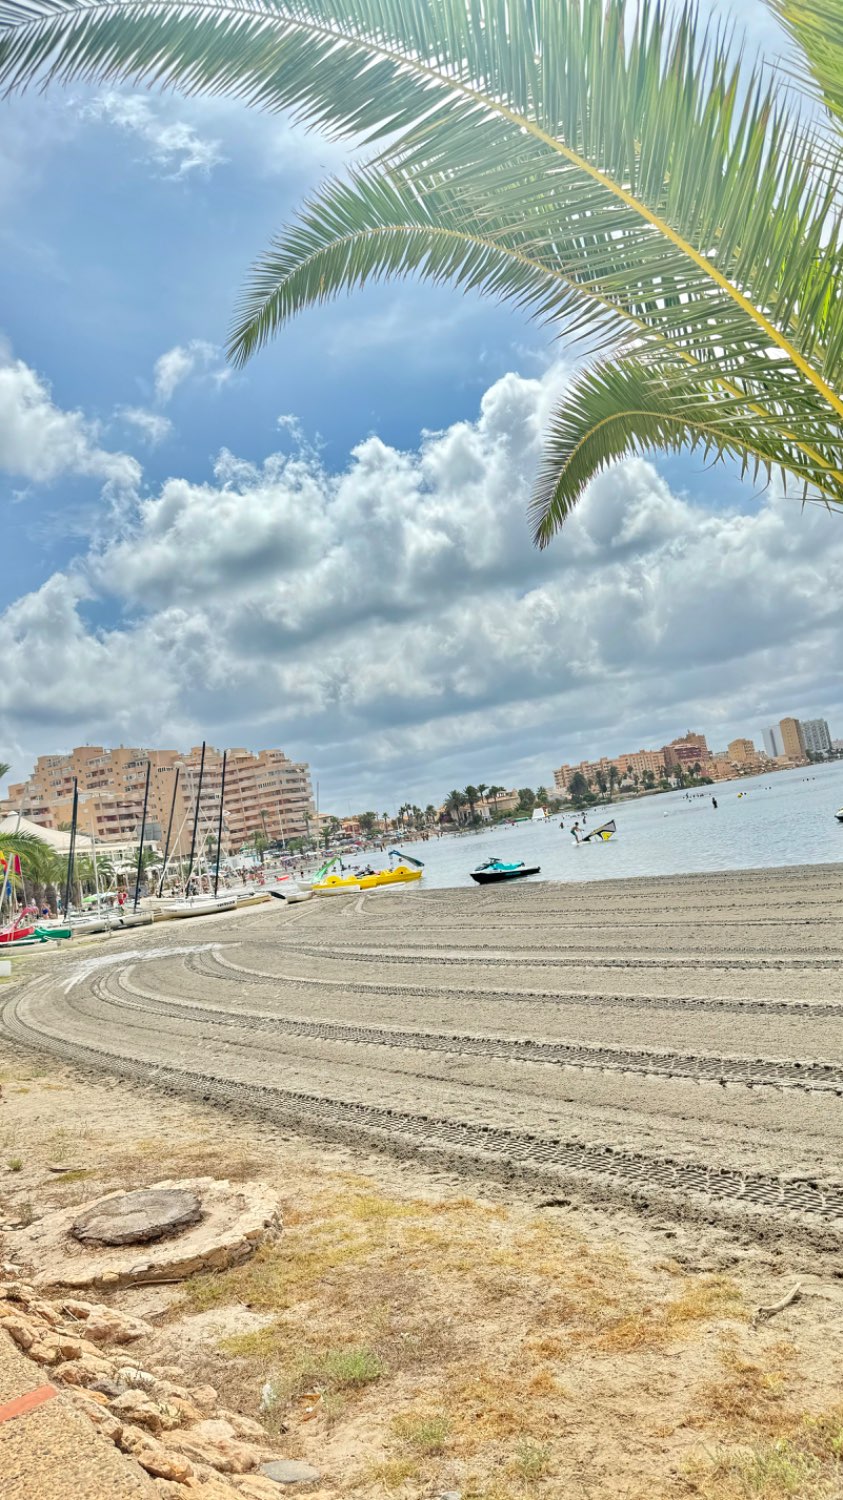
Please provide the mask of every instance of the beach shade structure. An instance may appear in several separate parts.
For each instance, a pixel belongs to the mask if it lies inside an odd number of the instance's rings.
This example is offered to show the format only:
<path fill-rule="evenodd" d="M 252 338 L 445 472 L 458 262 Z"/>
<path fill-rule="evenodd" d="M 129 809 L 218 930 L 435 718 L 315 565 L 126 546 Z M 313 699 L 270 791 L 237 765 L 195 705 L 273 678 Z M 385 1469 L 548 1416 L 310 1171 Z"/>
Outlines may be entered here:
<path fill-rule="evenodd" d="M 584 837 L 583 842 L 588 842 L 594 840 L 599 840 L 607 843 L 617 831 L 615 819 L 610 821 L 591 831 Z"/>

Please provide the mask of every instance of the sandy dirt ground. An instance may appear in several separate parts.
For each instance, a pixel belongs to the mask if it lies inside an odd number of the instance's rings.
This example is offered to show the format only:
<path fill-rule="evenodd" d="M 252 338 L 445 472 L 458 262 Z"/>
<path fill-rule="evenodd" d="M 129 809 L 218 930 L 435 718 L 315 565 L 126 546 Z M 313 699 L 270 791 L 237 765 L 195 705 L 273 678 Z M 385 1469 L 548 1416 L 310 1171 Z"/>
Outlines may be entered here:
<path fill-rule="evenodd" d="M 159 1347 L 253 1416 L 260 1407 L 290 1448 L 320 1467 L 324 1496 L 548 1496 L 830 1496 L 842 1494 L 841 1342 L 843 910 L 837 871 L 812 869 L 667 880 L 458 892 L 388 892 L 159 926 L 59 955 L 28 955 L 12 987 L 1 992 L 0 1219 L 8 1226 L 109 1188 L 204 1172 L 274 1182 L 285 1201 L 285 1236 L 248 1266 L 173 1288 L 122 1293 L 126 1306 L 154 1319 Z M 752 1315 L 799 1280 L 801 1298 L 768 1322 Z M 6 1228 L 4 1255 L 13 1259 L 15 1229 Z"/>

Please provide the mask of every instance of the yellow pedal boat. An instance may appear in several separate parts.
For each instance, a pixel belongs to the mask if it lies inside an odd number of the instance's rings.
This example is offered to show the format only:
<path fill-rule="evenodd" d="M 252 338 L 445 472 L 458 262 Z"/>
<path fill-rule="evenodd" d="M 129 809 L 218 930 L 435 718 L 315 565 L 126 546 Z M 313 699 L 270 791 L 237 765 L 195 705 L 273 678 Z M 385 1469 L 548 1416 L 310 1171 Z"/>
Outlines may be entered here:
<path fill-rule="evenodd" d="M 312 893 L 326 895 L 348 893 L 361 890 L 361 882 L 358 878 L 350 876 L 346 877 L 335 874 L 329 874 L 323 881 L 312 886 Z"/>
<path fill-rule="evenodd" d="M 419 868 L 414 869 L 403 865 L 399 865 L 394 868 L 359 877 L 359 885 L 361 890 L 401 883 L 416 881 L 422 878 L 423 871 Z"/>

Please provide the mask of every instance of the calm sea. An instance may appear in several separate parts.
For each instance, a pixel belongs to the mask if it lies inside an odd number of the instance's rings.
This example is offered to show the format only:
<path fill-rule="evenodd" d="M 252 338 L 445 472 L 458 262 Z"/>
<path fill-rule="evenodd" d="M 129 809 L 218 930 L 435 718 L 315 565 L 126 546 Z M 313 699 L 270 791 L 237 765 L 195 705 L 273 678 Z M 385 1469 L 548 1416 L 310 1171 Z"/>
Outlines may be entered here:
<path fill-rule="evenodd" d="M 477 834 L 449 835 L 410 850 L 424 860 L 426 887 L 470 886 L 469 871 L 490 856 L 541 866 L 541 878 L 559 881 L 591 880 L 820 863 L 840 863 L 843 895 L 843 827 L 834 816 L 843 805 L 843 762 L 720 784 L 701 795 L 674 792 L 589 811 L 588 828 L 615 817 L 618 833 L 609 843 L 593 842 L 576 848 L 569 832 L 574 815 L 564 814 L 565 831 L 561 831 L 558 816 L 546 823 L 503 826 Z M 718 799 L 718 809 L 712 808 L 712 794 Z"/>

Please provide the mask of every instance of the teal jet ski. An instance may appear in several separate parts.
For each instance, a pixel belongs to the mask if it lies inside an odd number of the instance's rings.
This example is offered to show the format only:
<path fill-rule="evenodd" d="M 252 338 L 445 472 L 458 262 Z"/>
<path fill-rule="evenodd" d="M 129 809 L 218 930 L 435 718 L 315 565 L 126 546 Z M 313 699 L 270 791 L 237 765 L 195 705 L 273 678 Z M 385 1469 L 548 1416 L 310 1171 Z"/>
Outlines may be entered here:
<path fill-rule="evenodd" d="M 540 873 L 540 867 L 527 867 L 524 862 L 509 863 L 493 858 L 478 866 L 471 874 L 471 878 L 477 883 L 485 884 L 521 878 Z"/>

